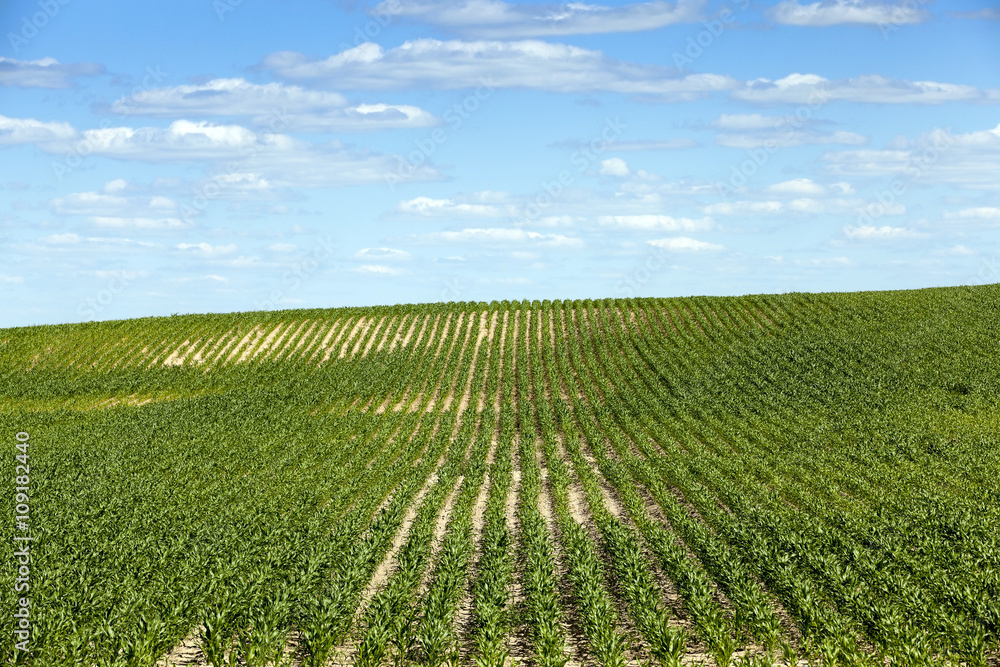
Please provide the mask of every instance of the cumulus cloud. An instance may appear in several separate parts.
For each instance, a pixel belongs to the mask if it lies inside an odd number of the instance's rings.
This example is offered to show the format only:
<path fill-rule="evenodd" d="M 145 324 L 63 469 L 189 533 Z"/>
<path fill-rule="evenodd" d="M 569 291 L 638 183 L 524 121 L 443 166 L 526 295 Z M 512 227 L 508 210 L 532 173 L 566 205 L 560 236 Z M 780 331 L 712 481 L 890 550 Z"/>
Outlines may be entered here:
<path fill-rule="evenodd" d="M 505 228 L 467 228 L 456 231 L 448 231 L 418 235 L 414 238 L 427 242 L 508 245 L 532 245 L 546 247 L 560 247 L 571 248 L 583 246 L 583 242 L 580 238 L 557 234 L 546 234 L 521 229 Z"/>
<path fill-rule="evenodd" d="M 235 253 L 238 249 L 237 244 L 213 245 L 203 242 L 198 243 L 180 243 L 175 245 L 176 249 L 181 251 L 195 254 L 206 257 L 216 257 L 228 255 Z"/>
<path fill-rule="evenodd" d="M 307 90 L 300 87 L 278 83 L 254 84 L 240 78 L 216 79 L 200 85 L 184 85 L 152 89 L 135 98 L 118 99 L 112 106 L 113 112 L 171 118 L 197 116 L 249 117 L 254 126 L 267 127 L 274 131 L 360 131 L 393 128 L 424 127 L 439 124 L 440 119 L 416 106 L 379 103 L 371 104 L 352 104 L 340 93 Z"/>
<path fill-rule="evenodd" d="M 562 5 L 532 3 L 512 4 L 498 0 L 465 0 L 457 3 L 444 0 L 385 0 L 372 11 L 375 16 L 384 15 L 401 16 L 413 21 L 437 26 L 477 37 L 507 39 L 511 38 L 641 31 L 657 29 L 669 25 L 697 20 L 708 3 L 704 0 L 679 0 L 675 2 L 655 1 L 612 6 L 576 2 Z"/>
<path fill-rule="evenodd" d="M 710 126 L 726 131 L 716 135 L 715 141 L 716 145 L 742 149 L 750 149 L 760 147 L 779 148 L 806 145 L 836 144 L 843 145 L 862 145 L 868 142 L 864 136 L 848 131 L 826 131 L 817 126 L 819 122 L 811 118 L 801 119 L 793 115 L 781 116 L 754 114 L 724 114 L 714 121 Z"/>
<path fill-rule="evenodd" d="M 847 214 L 855 215 L 866 204 L 864 200 L 854 199 L 834 198 L 818 199 L 803 195 L 787 201 L 769 200 L 741 200 L 729 202 L 721 202 L 703 207 L 702 211 L 708 215 L 731 216 L 764 215 L 774 216 L 779 215 L 800 216 L 830 214 L 842 215 Z M 881 215 L 901 215 L 906 213 L 906 206 L 897 202 L 881 208 Z M 795 195 L 794 188 L 805 189 L 809 186 L 799 185 L 789 185 L 785 192 L 776 193 L 771 191 L 766 194 L 784 194 Z"/>
<path fill-rule="evenodd" d="M 263 60 L 262 67 L 284 78 L 324 81 L 341 89 L 476 89 L 484 95 L 494 88 L 525 88 L 567 93 L 603 91 L 668 98 L 674 100 L 698 99 L 709 93 L 730 90 L 739 84 L 731 77 L 712 74 L 681 74 L 673 67 L 627 63 L 607 57 L 602 52 L 569 45 L 530 40 L 516 41 L 442 41 L 434 39 L 417 39 L 387 50 L 375 43 L 366 43 L 321 60 L 293 52 L 275 52 Z"/>
<path fill-rule="evenodd" d="M 975 207 L 965 209 L 958 211 L 951 211 L 945 212 L 945 218 L 956 220 L 983 220 L 1000 222 L 1000 207 Z"/>
<path fill-rule="evenodd" d="M 35 143 L 43 143 L 68 140 L 76 136 L 76 131 L 69 123 L 61 122 L 44 122 L 29 118 L 12 118 L 0 115 L 0 145 L 11 145 Z"/>
<path fill-rule="evenodd" d="M 629 175 L 630 171 L 625 161 L 620 158 L 611 158 L 601 161 L 599 172 L 601 175 L 621 177 L 625 177 Z"/>
<path fill-rule="evenodd" d="M 398 275 L 404 272 L 400 269 L 393 268 L 384 265 L 369 264 L 348 269 L 353 272 L 374 275 Z"/>
<path fill-rule="evenodd" d="M 703 231 L 711 229 L 714 223 L 711 218 L 694 219 L 690 218 L 677 218 L 667 215 L 648 214 L 644 215 L 624 215 L 602 216 L 598 217 L 598 223 L 603 226 L 635 230 L 664 231 Z"/>
<path fill-rule="evenodd" d="M 472 201 L 455 198 L 434 198 L 423 196 L 419 196 L 412 199 L 399 202 L 396 207 L 394 213 L 405 216 L 431 218 L 498 217 L 509 214 L 512 209 L 509 204 L 482 201 L 483 197 L 471 197 Z"/>
<path fill-rule="evenodd" d="M 842 24 L 895 25 L 920 23 L 930 17 L 927 12 L 919 9 L 914 2 L 873 2 L 869 0 L 824 0 L 803 5 L 797 0 L 784 0 L 768 10 L 768 16 L 774 21 L 781 24 L 804 26 L 826 26 Z"/>
<path fill-rule="evenodd" d="M 354 258 L 361 259 L 387 261 L 397 261 L 408 260 L 411 256 L 409 252 L 399 249 L 384 247 L 366 248 L 361 249 L 354 254 Z"/>
<path fill-rule="evenodd" d="M 38 146 L 48 153 L 73 154 L 85 145 L 86 155 L 158 163 L 191 163 L 228 160 L 227 165 L 235 165 L 236 169 L 212 177 L 219 196 L 224 197 L 283 187 L 321 187 L 383 182 L 400 178 L 401 168 L 406 162 L 402 157 L 349 149 L 338 140 L 316 145 L 287 135 L 269 132 L 258 133 L 239 125 L 210 123 L 206 121 L 177 120 L 165 128 L 144 127 L 140 128 L 122 127 L 88 130 L 72 141 L 49 141 Z M 406 166 L 406 180 L 413 182 L 444 179 L 431 164 L 417 166 Z"/>
<path fill-rule="evenodd" d="M 939 128 L 914 139 L 897 139 L 892 148 L 849 151 L 828 152 L 822 158 L 829 173 L 849 177 L 879 177 L 896 176 L 906 181 L 929 183 L 944 183 L 967 189 L 1000 190 L 1000 180 L 995 175 L 1000 172 L 1000 125 L 992 129 L 958 134 Z"/>
<path fill-rule="evenodd" d="M 61 64 L 55 58 L 48 57 L 37 60 L 22 60 L 0 57 L 0 85 L 24 87 L 35 87 L 55 89 L 72 87 L 72 79 L 83 76 L 89 76 L 101 74 L 105 71 L 103 66 L 93 63 Z"/>
<path fill-rule="evenodd" d="M 844 232 L 845 236 L 850 239 L 873 240 L 890 240 L 912 238 L 916 238 L 924 235 L 907 228 L 887 226 L 862 225 L 853 227 L 845 227 Z"/>
<path fill-rule="evenodd" d="M 765 193 L 782 195 L 821 196 L 827 194 L 827 189 L 823 186 L 808 178 L 799 178 L 770 185 L 764 188 Z"/>
<path fill-rule="evenodd" d="M 749 102 L 765 104 L 807 104 L 816 105 L 834 101 L 888 104 L 940 104 L 950 102 L 981 102 L 1000 103 L 1000 91 L 995 89 L 981 90 L 975 86 L 924 81 L 906 81 L 873 74 L 838 80 L 830 80 L 818 75 L 796 73 L 777 80 L 760 78 L 747 82 L 731 93 L 732 97 Z"/>
<path fill-rule="evenodd" d="M 110 190 L 106 184 L 104 193 L 92 192 L 73 193 L 50 200 L 48 204 L 53 211 L 60 215 L 76 215 L 118 217 L 136 215 L 160 215 L 179 211 L 179 206 L 177 202 L 169 198 L 161 196 L 125 196 L 118 194 L 106 194 Z M 110 192 L 115 193 L 123 189 L 118 182 L 112 180 Z"/>
<path fill-rule="evenodd" d="M 691 252 L 720 251 L 724 249 L 723 246 L 702 241 L 697 240 L 689 237 L 671 237 L 647 241 L 648 244 L 670 252 Z"/>

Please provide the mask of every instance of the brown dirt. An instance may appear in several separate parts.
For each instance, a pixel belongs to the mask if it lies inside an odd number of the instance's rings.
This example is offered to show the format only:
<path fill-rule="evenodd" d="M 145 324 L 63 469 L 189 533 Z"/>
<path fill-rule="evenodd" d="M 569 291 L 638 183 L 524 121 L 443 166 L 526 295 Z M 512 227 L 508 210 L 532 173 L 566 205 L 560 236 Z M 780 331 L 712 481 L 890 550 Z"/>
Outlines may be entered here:
<path fill-rule="evenodd" d="M 426 333 L 428 325 L 431 325 L 432 329 L 431 336 L 436 328 L 441 315 L 440 312 L 434 316 L 433 322 L 431 322 L 430 314 L 424 317 L 420 332 L 414 344 L 415 348 L 419 348 L 424 338 L 424 334 Z"/>
<path fill-rule="evenodd" d="M 482 386 L 478 392 L 477 411 L 481 413 L 484 409 L 486 400 L 486 388 L 488 385 L 490 374 L 490 366 L 489 361 L 494 353 L 494 347 L 493 342 L 495 339 L 497 327 L 499 319 L 499 311 L 495 311 L 491 318 L 487 338 L 487 342 L 486 355 L 487 359 L 486 370 L 483 375 L 483 381 Z"/>
<path fill-rule="evenodd" d="M 251 361 L 257 359 L 262 353 L 261 362 L 271 353 L 273 347 L 277 347 L 291 329 L 292 323 L 278 323 L 265 337 L 263 341 L 254 351 L 250 358 Z"/>
<path fill-rule="evenodd" d="M 168 356 L 164 361 L 162 365 L 165 366 L 179 366 L 184 364 L 184 355 L 182 354 L 182 350 L 186 350 L 191 344 L 190 340 L 186 340 L 172 352 Z"/>
<path fill-rule="evenodd" d="M 500 346 L 498 352 L 501 361 L 498 367 L 498 376 L 497 391 L 494 400 L 494 410 L 499 413 L 502 394 L 504 366 L 503 360 L 504 358 L 508 326 L 509 311 L 504 310 L 503 320 L 500 338 Z"/>
<path fill-rule="evenodd" d="M 170 651 L 159 658 L 154 667 L 184 667 L 208 665 L 207 659 L 200 649 L 200 634 L 203 629 L 203 625 L 192 630 L 179 644 Z"/>
<path fill-rule="evenodd" d="M 329 323 L 329 327 L 325 333 L 319 332 L 317 338 L 323 337 L 321 339 L 310 344 L 310 348 L 306 350 L 303 356 L 308 355 L 307 363 L 313 363 L 323 352 L 325 356 L 321 357 L 321 361 L 316 361 L 317 365 L 321 364 L 329 356 L 326 352 L 329 345 L 332 345 L 331 340 L 348 324 L 349 318 L 343 320 L 335 320 Z"/>
<path fill-rule="evenodd" d="M 366 340 L 359 339 L 358 343 L 355 348 L 354 354 L 357 355 L 361 345 L 364 341 L 364 347 L 359 354 L 362 358 L 366 356 L 374 345 L 380 334 L 384 337 L 385 333 L 384 329 L 387 329 L 389 325 L 389 317 L 384 314 L 372 328 L 371 323 L 366 330 L 370 329 L 371 331 Z"/>
<path fill-rule="evenodd" d="M 408 321 L 409 323 L 404 335 L 402 327 L 391 343 L 388 351 L 391 352 L 398 346 L 402 348 L 408 345 L 415 330 L 419 319 L 416 315 L 406 314 L 404 321 L 404 326 Z"/>
<path fill-rule="evenodd" d="M 490 331 L 487 322 L 487 317 L 488 313 L 485 311 L 480 314 L 478 335 L 474 344 L 473 355 L 469 373 L 464 390 L 457 409 L 457 413 L 460 417 L 469 407 L 471 400 L 472 383 L 475 375 L 479 356 L 483 341 L 488 339 Z M 489 345 L 487 345 L 487 357 L 489 352 Z M 448 405 L 447 403 L 444 409 L 447 409 Z M 470 318 L 470 325 L 473 323 Z"/>
<path fill-rule="evenodd" d="M 401 317 L 397 316 L 393 316 L 386 327 L 385 331 L 376 348 L 376 353 L 381 352 L 385 347 L 391 336 L 394 342 L 401 333 L 409 315 L 407 314 Z"/>
<path fill-rule="evenodd" d="M 249 344 L 263 333 L 260 325 L 255 325 L 250 331 L 246 333 L 242 339 L 233 347 L 224 363 L 228 363 L 233 361 L 234 357 L 236 358 L 236 363 L 244 363 L 252 352 L 252 348 Z"/>
<path fill-rule="evenodd" d="M 300 337 L 299 335 L 293 347 L 290 343 L 286 349 L 284 355 L 284 360 L 291 360 L 295 358 L 304 345 L 311 340 L 320 324 L 320 321 L 314 320 L 310 322 L 307 320 L 304 324 L 309 324 L 308 328 Z"/>
<path fill-rule="evenodd" d="M 437 467 L 429 477 L 412 501 L 394 538 L 392 546 L 375 571 L 361 598 L 361 602 L 355 614 L 355 619 L 359 619 L 377 591 L 384 587 L 391 573 L 396 557 L 408 538 L 409 532 L 416 518 L 419 506 L 431 488 L 438 481 L 438 469 L 446 457 L 442 456 L 437 463 Z"/>
<path fill-rule="evenodd" d="M 272 347 L 272 348 L 262 360 L 267 359 L 274 361 L 278 360 L 291 354 L 304 339 L 303 332 L 310 324 L 310 320 L 303 320 L 294 330 L 290 327 Z"/>
<path fill-rule="evenodd" d="M 455 501 L 460 491 L 464 479 L 464 475 L 459 475 L 456 480 L 443 505 L 439 510 L 436 519 L 428 562 L 435 564 L 449 526 Z M 435 567 L 428 567 L 423 573 L 417 595 L 419 599 L 426 595 L 430 585 L 432 572 Z"/>
<path fill-rule="evenodd" d="M 371 320 L 366 316 L 361 316 L 354 325 L 345 339 L 341 346 L 338 354 L 338 358 L 346 358 L 348 354 L 347 350 L 350 346 L 352 342 L 356 340 L 354 353 L 362 338 L 370 326 Z"/>
<path fill-rule="evenodd" d="M 332 355 L 343 337 L 350 330 L 352 333 L 348 335 L 353 335 L 353 327 L 349 329 L 354 318 L 348 318 L 344 323 L 344 325 L 338 329 L 336 335 L 330 343 L 324 347 L 324 353 L 320 364 L 325 363 Z M 355 328 L 360 323 L 360 319 L 359 322 L 355 324 Z M 344 345 L 346 348 L 346 341 Z"/>

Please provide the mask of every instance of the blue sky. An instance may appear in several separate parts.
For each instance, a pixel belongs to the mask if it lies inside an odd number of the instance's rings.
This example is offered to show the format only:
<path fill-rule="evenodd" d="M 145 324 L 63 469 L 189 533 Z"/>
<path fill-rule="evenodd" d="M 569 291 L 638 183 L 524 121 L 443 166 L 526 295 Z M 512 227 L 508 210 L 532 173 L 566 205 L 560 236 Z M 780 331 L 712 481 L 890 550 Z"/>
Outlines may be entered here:
<path fill-rule="evenodd" d="M 576 2 L 562 5 L 491 0 L 179 0 L 133 4 L 94 0 L 7 1 L 0 10 L 0 327 L 186 313 L 398 303 L 894 289 L 1000 282 L 1000 10 L 997 2 L 910 0 Z"/>

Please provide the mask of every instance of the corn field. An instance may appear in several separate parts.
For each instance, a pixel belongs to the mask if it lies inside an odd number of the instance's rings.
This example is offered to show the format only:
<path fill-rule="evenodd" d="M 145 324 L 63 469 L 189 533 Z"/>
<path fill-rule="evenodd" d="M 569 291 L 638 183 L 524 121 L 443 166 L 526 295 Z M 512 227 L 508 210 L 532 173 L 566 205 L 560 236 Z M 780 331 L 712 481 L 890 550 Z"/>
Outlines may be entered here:
<path fill-rule="evenodd" d="M 17 650 L 11 629 L 0 633 L 0 664 L 103 667 L 155 665 L 425 667 L 760 665 L 1000 665 L 1000 285 L 898 292 L 697 298 L 466 303 L 166 317 L 0 330 L 0 422 L 5 440 L 4 543 L 14 544 L 16 433 L 30 433 L 31 633 L 29 651 Z M 12 629 L 17 562 L 8 550 L 0 587 Z"/>

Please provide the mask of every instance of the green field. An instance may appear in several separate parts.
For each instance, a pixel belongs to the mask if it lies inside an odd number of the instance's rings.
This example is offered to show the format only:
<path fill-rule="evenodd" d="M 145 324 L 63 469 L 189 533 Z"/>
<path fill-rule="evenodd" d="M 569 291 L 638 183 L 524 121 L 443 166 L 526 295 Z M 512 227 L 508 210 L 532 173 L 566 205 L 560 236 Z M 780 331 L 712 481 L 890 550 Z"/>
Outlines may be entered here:
<path fill-rule="evenodd" d="M 9 618 L 0 639 L 0 664 L 63 665 L 424 665 L 748 665 L 1000 664 L 1000 285 L 912 291 L 701 298 L 469 303 L 183 316 L 0 330 L 0 420 L 5 471 L 3 599 Z M 14 610 L 30 595 L 30 652 L 15 651 Z M 30 563 L 19 572 L 16 536 L 30 536 Z M 31 589 L 15 594 L 19 576 Z"/>

